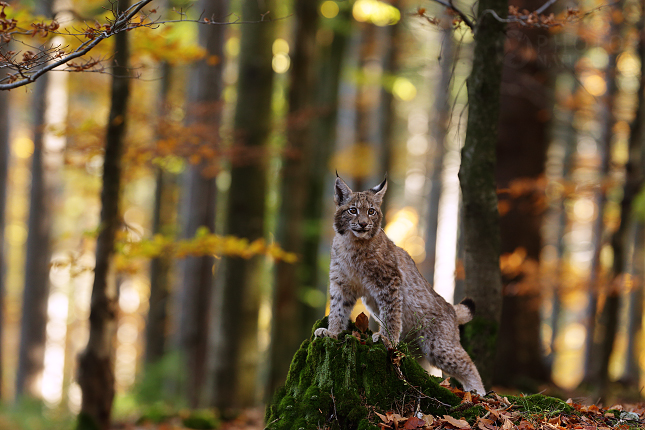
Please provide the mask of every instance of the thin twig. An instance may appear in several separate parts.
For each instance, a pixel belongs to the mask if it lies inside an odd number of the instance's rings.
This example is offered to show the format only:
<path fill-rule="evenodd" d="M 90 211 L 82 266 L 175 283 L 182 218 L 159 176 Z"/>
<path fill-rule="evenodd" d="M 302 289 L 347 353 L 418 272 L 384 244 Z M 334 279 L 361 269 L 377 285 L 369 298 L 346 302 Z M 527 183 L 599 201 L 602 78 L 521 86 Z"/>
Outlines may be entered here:
<path fill-rule="evenodd" d="M 443 0 L 433 0 L 433 1 L 450 9 L 457 13 L 464 23 L 469 26 L 470 30 L 474 30 L 475 25 L 473 21 L 463 12 L 455 6 L 452 0 L 450 0 L 447 2 Z"/>
<path fill-rule="evenodd" d="M 150 19 L 150 14 L 142 12 L 143 8 L 154 0 L 141 0 L 123 11 L 116 10 L 115 5 L 112 5 L 113 19 L 107 19 L 107 25 L 95 29 L 86 23 L 85 31 L 73 28 L 73 33 L 68 29 L 62 30 L 54 29 L 45 31 L 53 35 L 70 36 L 75 37 L 79 40 L 84 37 L 88 38 L 70 53 L 65 54 L 61 47 L 39 48 L 31 47 L 39 52 L 28 62 L 18 60 L 18 52 L 12 55 L 0 53 L 0 69 L 11 69 L 14 73 L 0 79 L 0 90 L 9 90 L 32 83 L 44 74 L 87 54 L 101 42 L 123 31 L 127 31 L 141 27 L 146 27 L 154 29 L 163 24 L 168 24 L 184 22 L 192 22 L 204 25 L 228 25 L 255 24 L 278 21 L 288 17 L 284 17 L 273 19 L 269 18 L 269 12 L 263 13 L 258 21 L 243 21 L 236 14 L 229 14 L 226 18 L 232 17 L 235 19 L 228 21 L 216 21 L 214 16 L 210 19 L 203 17 L 203 12 L 197 20 L 191 20 L 185 19 L 185 13 L 182 9 L 176 12 L 180 15 L 179 19 L 170 20 Z M 19 28 L 7 35 L 32 35 L 33 31 Z M 138 22 L 132 22 L 139 13 L 143 14 Z M 75 71 L 88 71 L 90 67 L 84 70 L 82 66 Z M 64 71 L 74 71 L 74 67 L 69 67 Z M 85 65 L 89 64 L 94 60 L 88 60 Z M 20 79 L 15 78 L 20 75 Z M 24 42 L 19 41 L 27 46 Z"/>
<path fill-rule="evenodd" d="M 534 12 L 538 14 L 538 15 L 543 13 L 546 9 L 556 2 L 558 0 L 549 0 Z"/>

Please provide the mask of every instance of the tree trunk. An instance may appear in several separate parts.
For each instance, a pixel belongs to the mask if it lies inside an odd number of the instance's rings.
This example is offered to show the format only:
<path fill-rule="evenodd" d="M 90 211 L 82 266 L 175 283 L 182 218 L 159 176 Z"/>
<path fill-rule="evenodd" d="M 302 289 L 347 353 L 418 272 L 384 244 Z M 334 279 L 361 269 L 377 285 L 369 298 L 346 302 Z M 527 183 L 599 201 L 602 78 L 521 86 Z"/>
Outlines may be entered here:
<path fill-rule="evenodd" d="M 32 157 L 30 204 L 26 250 L 25 273 L 22 307 L 19 355 L 15 394 L 17 399 L 24 395 L 37 397 L 35 383 L 43 368 L 44 350 L 46 338 L 47 302 L 49 287 L 49 273 L 51 216 L 50 197 L 46 188 L 43 156 L 43 143 L 45 136 L 48 82 L 50 76 L 43 76 L 42 81 L 35 84 L 34 93 L 32 101 L 33 109 L 32 125 L 34 129 L 34 151 Z M 50 1 L 40 1 L 37 5 L 38 13 L 47 16 L 52 15 L 52 5 Z"/>
<path fill-rule="evenodd" d="M 596 217 L 594 221 L 594 253 L 590 270 L 589 289 L 589 303 L 587 313 L 587 335 L 585 343 L 585 372 L 584 381 L 597 389 L 600 394 L 605 391 L 608 382 L 607 367 L 616 334 L 618 306 L 618 294 L 612 281 L 600 279 L 600 254 L 605 241 L 604 209 L 607 201 L 606 192 L 602 184 L 599 184 L 599 189 L 596 194 Z M 624 1 L 620 0 L 610 7 L 610 28 L 606 35 L 606 48 L 608 52 L 608 61 L 605 73 L 606 91 L 604 95 L 599 114 L 601 135 L 599 139 L 600 164 L 598 173 L 600 178 L 607 178 L 610 172 L 611 145 L 616 121 L 614 109 L 618 89 L 616 77 L 616 66 L 621 47 L 619 42 L 622 34 L 622 19 L 614 19 L 615 13 L 622 13 Z M 600 337 L 596 332 L 601 328 Z"/>
<path fill-rule="evenodd" d="M 127 32 L 122 32 L 115 35 L 114 55 L 111 69 L 112 77 L 111 104 L 107 129 L 103 171 L 103 186 L 101 194 L 101 204 L 100 229 L 96 245 L 96 261 L 91 299 L 89 325 L 89 340 L 86 348 L 79 356 L 77 379 L 82 391 L 82 400 L 81 409 L 78 419 L 78 429 L 94 429 L 105 430 L 109 429 L 112 404 L 115 393 L 113 363 L 113 338 L 116 320 L 115 286 L 108 279 L 110 272 L 116 232 L 120 224 L 119 205 L 121 178 L 121 161 L 127 117 L 127 104 L 130 91 L 128 73 L 128 53 Z M 128 0 L 119 0 L 117 4 L 118 11 L 124 11 L 128 6 Z"/>
<path fill-rule="evenodd" d="M 629 158 L 625 168 L 625 180 L 621 205 L 621 217 L 619 229 L 612 236 L 612 247 L 614 251 L 613 274 L 613 283 L 620 286 L 620 299 L 627 301 L 627 345 L 625 370 L 619 381 L 625 386 L 634 388 L 639 386 L 638 357 L 639 344 L 637 340 L 642 328 L 643 296 L 642 268 L 643 248 L 643 222 L 632 215 L 632 204 L 634 199 L 642 191 L 645 171 L 645 127 L 643 123 L 645 119 L 645 1 L 640 1 L 641 15 L 637 28 L 639 35 L 637 50 L 641 63 L 639 87 L 635 115 L 630 127 L 629 150 Z M 606 347 L 614 347 L 606 343 Z"/>
<path fill-rule="evenodd" d="M 450 98 L 452 77 L 454 61 L 454 36 L 451 19 L 446 13 L 442 20 L 444 26 L 442 30 L 443 34 L 441 40 L 441 74 L 434 90 L 435 96 L 433 111 L 434 115 L 430 121 L 429 128 L 431 134 L 430 155 L 429 163 L 431 167 L 430 172 L 431 176 L 428 202 L 427 229 L 425 247 L 426 257 L 421 266 L 424 276 L 433 286 L 436 260 L 437 231 L 439 214 L 439 205 L 442 189 L 443 164 L 445 151 L 445 142 L 448 130 L 450 115 Z"/>
<path fill-rule="evenodd" d="M 272 111 L 271 107 L 273 86 L 272 47 L 275 26 L 271 21 L 258 24 L 244 26 L 242 30 L 236 112 L 234 121 L 235 139 L 232 150 L 238 156 L 232 160 L 231 181 L 228 204 L 226 233 L 252 241 L 264 237 L 264 231 L 268 152 L 272 121 Z M 216 360 L 215 379 L 215 406 L 222 408 L 249 406 L 258 400 L 256 386 L 258 358 L 257 334 L 260 291 L 263 287 L 265 272 L 264 257 L 256 256 L 249 259 L 226 258 L 225 283 L 221 292 L 219 319 L 216 326 L 218 340 L 215 355 Z M 263 14 L 274 9 L 275 3 L 271 1 L 263 2 L 261 6 L 254 0 L 244 0 L 242 7 L 242 20 L 256 21 Z"/>
<path fill-rule="evenodd" d="M 468 79 L 468 90 L 469 110 L 465 142 L 462 153 L 459 175 L 463 199 L 464 266 L 466 275 L 465 293 L 477 303 L 477 314 L 472 322 L 466 325 L 464 336 L 465 345 L 478 368 L 485 385 L 490 386 L 501 311 L 501 278 L 499 262 L 500 248 L 499 217 L 498 213 L 495 175 L 497 132 L 499 113 L 504 37 L 504 24 L 494 19 L 491 14 L 481 14 L 483 10 L 492 9 L 501 17 L 507 16 L 508 0 L 481 0 L 478 6 L 479 16 L 477 23 L 472 71 Z"/>
<path fill-rule="evenodd" d="M 47 92 L 49 76 L 43 76 L 35 85 L 33 102 L 34 151 L 32 157 L 30 204 L 24 283 L 21 319 L 21 328 L 18 370 L 16 376 L 16 398 L 26 395 L 37 396 L 35 382 L 43 367 L 44 349 L 46 337 L 47 309 L 47 300 L 49 288 L 49 275 L 51 212 L 49 196 L 46 191 L 45 177 L 43 161 L 43 146 Z"/>
<path fill-rule="evenodd" d="M 398 124 L 396 112 L 396 103 L 392 89 L 381 88 L 377 121 L 377 134 L 380 138 L 380 149 L 377 176 L 375 184 L 380 182 L 383 176 L 389 173 L 391 178 L 394 162 L 395 146 L 398 140 L 396 131 Z M 403 24 L 400 22 L 393 25 L 378 28 L 379 35 L 382 40 L 383 49 L 382 79 L 396 76 L 400 68 L 401 47 L 403 44 L 402 35 Z M 390 188 L 390 194 L 384 196 L 381 207 L 384 214 L 389 210 L 393 188 Z M 390 4 L 399 9 L 401 0 L 392 0 Z M 393 185 L 393 181 L 389 180 L 389 186 Z"/>
<path fill-rule="evenodd" d="M 297 0 L 294 5 L 296 18 L 289 95 L 289 109 L 287 121 L 287 146 L 284 152 L 281 189 L 282 202 L 280 209 L 277 241 L 284 250 L 302 255 L 305 229 L 304 218 L 310 190 L 306 180 L 310 166 L 317 161 L 312 156 L 314 152 L 312 134 L 313 120 L 315 77 L 314 60 L 318 14 L 317 13 L 318 2 L 310 0 Z M 294 264 L 281 261 L 276 263 L 276 280 L 273 304 L 273 318 L 271 352 L 271 364 L 269 380 L 269 395 L 284 382 L 292 356 L 304 339 L 299 326 L 302 315 L 303 272 L 313 270 L 317 267 L 305 267 L 301 261 Z"/>
<path fill-rule="evenodd" d="M 166 351 L 166 327 L 168 319 L 168 301 L 170 294 L 172 260 L 170 256 L 163 255 L 153 259 L 150 265 L 150 290 L 148 315 L 145 328 L 146 332 L 145 362 L 151 364 L 161 359 Z M 153 214 L 153 234 L 169 234 L 176 221 L 177 203 L 177 180 L 176 175 L 165 170 L 161 167 L 156 167 L 156 187 Z M 158 119 L 164 122 L 167 114 L 168 95 L 170 84 L 172 68 L 168 63 L 163 63 L 161 83 L 159 93 Z"/>
<path fill-rule="evenodd" d="M 184 392 L 191 406 L 195 407 L 203 403 L 202 399 L 205 394 L 208 338 L 209 334 L 209 309 L 214 284 L 213 267 L 216 260 L 211 256 L 187 257 L 182 263 L 181 288 L 179 293 L 180 309 L 179 329 L 177 345 L 183 356 L 185 362 L 186 386 Z M 219 128 L 221 120 L 222 91 L 223 87 L 222 74 L 224 63 L 223 47 L 226 27 L 217 25 L 199 25 L 199 44 L 204 47 L 207 53 L 206 58 L 197 63 L 193 70 L 189 95 L 187 123 L 191 125 L 193 133 L 200 137 L 203 145 L 207 145 L 217 152 L 219 147 Z M 205 227 L 212 233 L 215 227 L 216 194 L 217 190 L 214 172 L 207 168 L 213 164 L 213 160 L 203 160 L 198 165 L 190 166 L 184 177 L 182 209 L 182 236 L 187 239 L 194 237 L 198 229 Z M 219 0 L 201 0 L 199 7 L 207 18 L 221 19 L 228 14 L 228 2 Z"/>
<path fill-rule="evenodd" d="M 6 215 L 5 213 L 8 181 L 9 153 L 10 144 L 9 105 L 9 92 L 4 91 L 0 91 L 0 339 L 3 339 L 4 323 L 4 305 L 6 270 L 4 232 Z M 0 359 L 0 399 L 2 398 L 1 391 L 3 380 L 2 368 L 3 360 Z M 2 357 L 2 342 L 0 342 L 0 357 Z"/>
<path fill-rule="evenodd" d="M 548 65 L 551 58 L 544 40 L 548 40 L 548 30 L 515 28 L 507 32 L 507 50 L 502 82 L 500 120 L 497 147 L 497 185 L 500 190 L 510 189 L 515 184 L 525 184 L 528 189 L 520 194 L 512 191 L 499 195 L 499 206 L 505 209 L 500 215 L 501 253 L 523 255 L 524 260 L 518 270 L 503 274 L 503 293 L 502 316 L 496 360 L 495 383 L 510 386 L 525 384 L 524 388 L 535 390 L 537 383 L 545 382 L 550 379 L 544 360 L 540 337 L 541 322 L 542 286 L 538 271 L 542 242 L 541 233 L 544 209 L 540 206 L 544 199 L 544 193 L 539 184 L 543 180 L 548 142 L 548 117 L 552 110 L 552 103 Z M 536 10 L 543 4 L 543 0 L 511 0 L 512 4 L 522 10 Z M 530 60 L 526 60 L 528 50 L 534 54 Z"/>
<path fill-rule="evenodd" d="M 322 220 L 324 209 L 328 201 L 332 201 L 333 192 L 331 186 L 333 180 L 326 180 L 330 177 L 329 163 L 336 141 L 340 81 L 350 28 L 351 10 L 342 10 L 336 18 L 331 41 L 320 48 L 317 64 L 317 87 L 315 95 L 318 116 L 314 122 L 312 163 L 308 168 L 305 180 L 309 191 L 305 206 L 302 260 L 301 264 L 303 268 L 302 281 L 302 297 L 306 298 L 301 303 L 301 320 L 299 337 L 303 339 L 309 337 L 311 326 L 320 318 L 324 316 L 329 278 L 321 273 L 319 257 L 319 251 L 324 222 L 328 226 L 332 221 Z"/>

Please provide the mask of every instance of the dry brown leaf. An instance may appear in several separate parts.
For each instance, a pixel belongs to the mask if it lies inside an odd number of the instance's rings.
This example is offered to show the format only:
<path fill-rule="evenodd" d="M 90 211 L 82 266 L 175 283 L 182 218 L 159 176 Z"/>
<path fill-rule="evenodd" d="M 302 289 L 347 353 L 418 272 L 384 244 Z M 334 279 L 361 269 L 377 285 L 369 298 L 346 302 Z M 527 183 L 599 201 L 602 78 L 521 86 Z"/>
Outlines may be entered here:
<path fill-rule="evenodd" d="M 446 377 L 439 385 L 445 388 L 450 388 L 450 377 Z"/>
<path fill-rule="evenodd" d="M 506 418 L 504 418 L 504 421 L 502 427 L 503 430 L 510 430 L 514 428 L 514 426 L 510 419 Z"/>
<path fill-rule="evenodd" d="M 369 320 L 367 316 L 362 312 L 356 317 L 355 325 L 360 331 L 364 333 L 368 330 L 369 326 Z"/>
<path fill-rule="evenodd" d="M 435 421 L 434 417 L 431 415 L 424 415 L 423 418 L 426 424 L 426 426 L 432 426 Z"/>
<path fill-rule="evenodd" d="M 389 420 L 386 416 L 379 413 L 375 411 L 375 413 L 382 421 L 386 423 L 390 421 Z"/>
<path fill-rule="evenodd" d="M 518 429 L 521 430 L 535 430 L 535 427 L 529 422 L 525 420 L 522 420 L 518 426 Z"/>
<path fill-rule="evenodd" d="M 404 429 L 411 430 L 418 429 L 422 429 L 426 426 L 426 422 L 423 420 L 413 416 L 407 420 L 403 428 Z"/>
<path fill-rule="evenodd" d="M 471 403 L 472 401 L 472 396 L 470 392 L 465 392 L 464 396 L 461 403 Z"/>
<path fill-rule="evenodd" d="M 468 423 L 467 421 L 463 420 L 457 419 L 449 415 L 444 415 L 444 420 L 448 423 L 457 428 L 462 429 L 471 429 L 471 427 Z"/>

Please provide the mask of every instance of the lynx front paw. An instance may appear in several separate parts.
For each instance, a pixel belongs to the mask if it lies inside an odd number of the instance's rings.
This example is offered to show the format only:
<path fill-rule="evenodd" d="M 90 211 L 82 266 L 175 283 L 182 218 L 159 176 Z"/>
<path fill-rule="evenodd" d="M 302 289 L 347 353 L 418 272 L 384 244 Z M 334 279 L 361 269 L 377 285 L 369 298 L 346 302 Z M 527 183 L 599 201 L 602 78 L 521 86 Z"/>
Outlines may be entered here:
<path fill-rule="evenodd" d="M 333 333 L 329 330 L 326 328 L 319 328 L 314 331 L 315 338 L 316 337 L 330 337 L 336 339 L 337 335 Z"/>

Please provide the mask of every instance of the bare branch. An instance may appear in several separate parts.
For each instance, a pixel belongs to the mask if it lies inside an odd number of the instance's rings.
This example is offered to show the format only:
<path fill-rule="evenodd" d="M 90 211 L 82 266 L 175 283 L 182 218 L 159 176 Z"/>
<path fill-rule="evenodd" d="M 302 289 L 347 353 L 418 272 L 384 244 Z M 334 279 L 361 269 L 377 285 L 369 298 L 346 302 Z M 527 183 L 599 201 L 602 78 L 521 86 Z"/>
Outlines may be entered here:
<path fill-rule="evenodd" d="M 268 18 L 269 12 L 263 13 L 258 21 L 241 21 L 237 15 L 231 14 L 225 17 L 226 21 L 219 21 L 214 16 L 209 18 L 201 16 L 195 20 L 187 19 L 183 9 L 176 11 L 180 18 L 172 20 L 151 19 L 150 14 L 155 12 L 154 9 L 148 13 L 142 12 L 143 8 L 154 0 L 139 0 L 124 11 L 116 10 L 116 4 L 112 4 L 113 19 L 107 19 L 107 24 L 101 25 L 97 22 L 94 28 L 87 23 L 83 29 L 59 29 L 59 25 L 55 20 L 51 24 L 39 23 L 32 24 L 32 30 L 18 28 L 16 20 L 7 20 L 2 17 L 2 23 L 8 22 L 7 31 L 0 26 L 0 68 L 13 72 L 0 79 L 0 90 L 9 90 L 32 83 L 42 75 L 63 65 L 68 67 L 63 71 L 88 71 L 96 66 L 102 71 L 100 61 L 90 59 L 80 63 L 75 63 L 71 61 L 87 54 L 101 42 L 123 31 L 127 31 L 141 27 L 156 28 L 161 25 L 184 22 L 192 22 L 204 25 L 225 25 L 261 23 L 279 20 Z M 58 47 L 31 47 L 34 51 L 29 50 L 23 53 L 21 60 L 18 53 L 3 49 L 14 35 L 33 36 L 37 34 L 45 37 L 50 34 L 76 38 L 83 43 L 70 52 L 66 52 L 65 48 Z M 4 15 L 4 6 L 2 6 L 2 15 Z"/>
<path fill-rule="evenodd" d="M 557 0 L 549 0 L 534 12 L 537 14 L 541 14 L 549 7 L 554 4 Z"/>
<path fill-rule="evenodd" d="M 454 5 L 453 0 L 447 0 L 449 1 L 441 0 L 432 0 L 435 2 L 445 7 L 454 11 L 471 30 L 474 30 L 475 24 L 464 12 L 460 10 Z"/>

